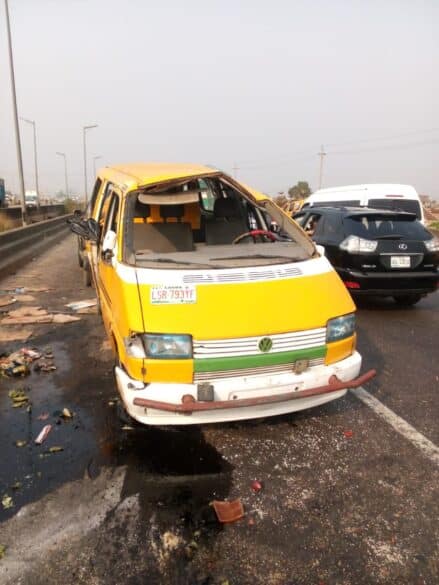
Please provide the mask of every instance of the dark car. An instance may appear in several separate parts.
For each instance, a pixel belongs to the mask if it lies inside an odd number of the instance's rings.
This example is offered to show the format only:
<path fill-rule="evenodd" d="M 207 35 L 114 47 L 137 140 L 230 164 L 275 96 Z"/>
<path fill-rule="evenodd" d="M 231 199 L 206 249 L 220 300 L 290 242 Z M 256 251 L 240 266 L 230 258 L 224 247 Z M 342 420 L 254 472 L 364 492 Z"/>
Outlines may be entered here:
<path fill-rule="evenodd" d="M 396 211 L 361 208 L 349 208 L 311 207 L 298 213 L 293 217 L 308 233 L 316 243 L 324 246 L 326 255 L 352 294 L 391 296 L 400 304 L 413 305 L 425 295 L 437 290 L 439 275 L 439 241 L 417 219 L 415 214 Z"/>

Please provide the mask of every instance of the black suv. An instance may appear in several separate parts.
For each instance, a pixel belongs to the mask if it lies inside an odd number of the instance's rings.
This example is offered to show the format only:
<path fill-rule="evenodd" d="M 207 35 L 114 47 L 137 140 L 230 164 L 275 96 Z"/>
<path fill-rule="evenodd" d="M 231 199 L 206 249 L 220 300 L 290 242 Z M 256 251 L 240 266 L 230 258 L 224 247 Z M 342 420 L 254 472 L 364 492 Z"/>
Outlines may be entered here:
<path fill-rule="evenodd" d="M 417 219 L 415 214 L 396 211 L 348 207 L 335 208 L 325 207 L 312 207 L 297 213 L 294 218 L 314 240 L 316 244 L 324 246 L 326 255 L 350 291 L 355 294 L 391 296 L 400 304 L 413 305 L 425 295 L 437 289 L 439 278 L 439 241 Z"/>

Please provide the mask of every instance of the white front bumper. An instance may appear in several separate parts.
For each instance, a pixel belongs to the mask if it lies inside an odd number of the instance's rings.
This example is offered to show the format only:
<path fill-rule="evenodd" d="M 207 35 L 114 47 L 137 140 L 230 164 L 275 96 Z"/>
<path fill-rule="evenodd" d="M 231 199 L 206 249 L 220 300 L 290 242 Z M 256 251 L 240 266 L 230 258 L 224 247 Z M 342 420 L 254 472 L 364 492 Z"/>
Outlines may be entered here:
<path fill-rule="evenodd" d="M 175 384 L 155 383 L 147 384 L 131 379 L 121 368 L 116 367 L 115 372 L 118 389 L 125 407 L 129 415 L 141 423 L 152 425 L 185 425 L 250 419 L 278 415 L 317 406 L 340 397 L 346 393 L 347 389 L 274 403 L 207 411 L 200 411 L 189 414 L 172 412 L 133 405 L 134 398 L 141 398 L 174 404 L 181 404 L 183 396 L 190 394 L 197 398 L 197 384 Z M 258 375 L 228 378 L 212 382 L 214 389 L 214 401 L 228 401 L 265 396 L 273 396 L 290 392 L 298 392 L 327 385 L 331 376 L 335 375 L 341 381 L 345 382 L 357 378 L 361 367 L 361 357 L 356 351 L 352 356 L 328 366 L 316 366 L 299 375 L 294 373 L 270 375 Z"/>

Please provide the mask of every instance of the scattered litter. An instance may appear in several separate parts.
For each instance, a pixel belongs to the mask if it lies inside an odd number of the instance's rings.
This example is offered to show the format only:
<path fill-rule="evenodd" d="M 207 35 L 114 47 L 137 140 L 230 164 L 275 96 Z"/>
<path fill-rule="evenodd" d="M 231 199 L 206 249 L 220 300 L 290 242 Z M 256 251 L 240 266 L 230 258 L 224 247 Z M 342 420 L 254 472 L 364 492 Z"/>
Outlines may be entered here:
<path fill-rule="evenodd" d="M 218 519 L 222 523 L 229 523 L 234 522 L 240 519 L 244 516 L 244 510 L 242 502 L 238 499 L 231 501 L 220 501 L 214 500 L 212 504 Z"/>
<path fill-rule="evenodd" d="M 18 388 L 12 390 L 8 392 L 9 397 L 12 401 L 14 408 L 19 408 L 23 406 L 27 406 L 29 401 L 28 395 L 26 394 L 27 388 Z"/>
<path fill-rule="evenodd" d="M 352 430 L 345 430 L 343 433 L 346 438 L 352 438 L 354 433 L 353 432 Z"/>
<path fill-rule="evenodd" d="M 8 316 L 2 319 L 1 324 L 4 325 L 53 323 L 62 324 L 80 320 L 80 317 L 61 313 L 56 314 L 50 313 L 46 310 L 38 306 L 34 307 L 23 307 L 9 312 Z"/>
<path fill-rule="evenodd" d="M 3 296 L 5 297 L 0 297 L 0 307 L 3 307 L 8 306 L 17 302 L 16 298 L 15 298 L 11 296 Z"/>
<path fill-rule="evenodd" d="M 1 560 L 4 556 L 6 551 L 6 546 L 0 544 L 0 558 Z"/>
<path fill-rule="evenodd" d="M 11 489 L 15 490 L 15 491 L 20 489 L 22 485 L 21 482 L 18 481 L 16 482 L 11 486 L 10 485 Z"/>
<path fill-rule="evenodd" d="M 22 308 L 10 311 L 8 316 L 4 318 L 1 322 L 3 325 L 20 324 L 47 323 L 51 323 L 53 319 L 53 315 L 49 314 L 46 310 L 39 307 L 22 307 Z"/>
<path fill-rule="evenodd" d="M 37 372 L 49 372 L 54 371 L 57 369 L 53 362 L 54 361 L 42 360 L 35 364 L 33 369 Z"/>
<path fill-rule="evenodd" d="M 127 431 L 131 431 L 135 430 L 133 426 L 127 425 L 125 425 L 121 427 L 122 430 Z"/>
<path fill-rule="evenodd" d="M 5 494 L 2 499 L 2 505 L 4 509 L 9 509 L 13 507 L 14 505 L 12 497 L 11 497 L 6 494 Z"/>
<path fill-rule="evenodd" d="M 37 416 L 37 420 L 45 421 L 46 420 L 49 418 L 49 413 L 45 412 L 47 413 L 41 413 L 41 414 Z"/>
<path fill-rule="evenodd" d="M 73 417 L 73 413 L 67 408 L 63 408 L 61 417 L 62 416 L 65 419 L 72 419 Z"/>
<path fill-rule="evenodd" d="M 47 292 L 53 289 L 51 289 L 43 287 L 16 287 L 16 288 L 4 290 L 0 290 L 0 295 L 11 294 L 19 295 L 23 295 L 27 293 L 43 292 Z"/>
<path fill-rule="evenodd" d="M 1 328 L 0 333 L 0 343 L 6 343 L 14 341 L 26 341 L 33 335 L 33 331 L 29 329 L 24 329 L 22 328 L 14 330 L 6 330 L 5 328 Z"/>
<path fill-rule="evenodd" d="M 78 321 L 80 320 L 80 317 L 72 316 L 74 315 L 62 314 L 56 314 L 54 315 L 53 316 L 53 323 L 59 324 L 63 324 Z"/>
<path fill-rule="evenodd" d="M 33 302 L 35 301 L 35 297 L 31 295 L 25 294 L 21 294 L 18 299 L 20 302 Z"/>
<path fill-rule="evenodd" d="M 41 353 L 33 349 L 24 347 L 17 351 L 0 358 L 0 373 L 9 376 L 24 376 L 30 374 L 29 364 L 36 360 L 40 359 Z"/>
<path fill-rule="evenodd" d="M 49 448 L 48 452 L 51 453 L 55 453 L 63 451 L 65 449 L 61 446 L 53 446 Z"/>
<path fill-rule="evenodd" d="M 251 488 L 253 491 L 253 492 L 257 493 L 262 490 L 263 486 L 261 482 L 257 480 L 254 480 L 251 484 Z"/>
<path fill-rule="evenodd" d="M 67 304 L 65 306 L 76 312 L 77 311 L 81 311 L 89 308 L 96 307 L 97 303 L 97 299 L 89 299 L 91 300 L 78 301 Z"/>
<path fill-rule="evenodd" d="M 15 440 L 15 445 L 20 448 L 25 446 L 27 443 L 27 441 L 25 440 L 17 440 L 16 442 Z"/>
<path fill-rule="evenodd" d="M 37 444 L 42 444 L 47 437 L 50 432 L 52 428 L 52 424 L 51 426 L 50 424 L 43 427 L 43 428 L 37 437 L 34 442 Z"/>

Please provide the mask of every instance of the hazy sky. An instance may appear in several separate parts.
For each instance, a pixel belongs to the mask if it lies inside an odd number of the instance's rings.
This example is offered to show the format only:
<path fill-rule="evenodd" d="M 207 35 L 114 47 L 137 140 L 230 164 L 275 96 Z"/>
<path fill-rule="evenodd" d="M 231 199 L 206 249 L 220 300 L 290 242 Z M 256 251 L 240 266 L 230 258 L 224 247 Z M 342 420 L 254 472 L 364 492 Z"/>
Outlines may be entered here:
<path fill-rule="evenodd" d="M 155 0 L 9 0 L 14 52 L 19 114 L 37 121 L 41 190 L 49 194 L 64 187 L 63 160 L 54 153 L 60 150 L 68 155 L 70 185 L 75 192 L 83 191 L 82 125 L 96 123 L 100 126 L 88 134 L 89 176 L 93 170 L 92 156 L 101 155 L 98 165 L 143 160 L 188 161 L 215 165 L 231 173 L 236 162 L 238 178 L 270 194 L 285 190 L 300 179 L 317 188 L 320 144 L 325 144 L 324 186 L 368 182 L 397 182 L 413 184 L 418 191 L 439 198 L 439 0 Z M 0 174 L 12 190 L 18 189 L 3 0 L 0 5 Z M 34 189 L 32 128 L 21 124 L 26 188 Z"/>

